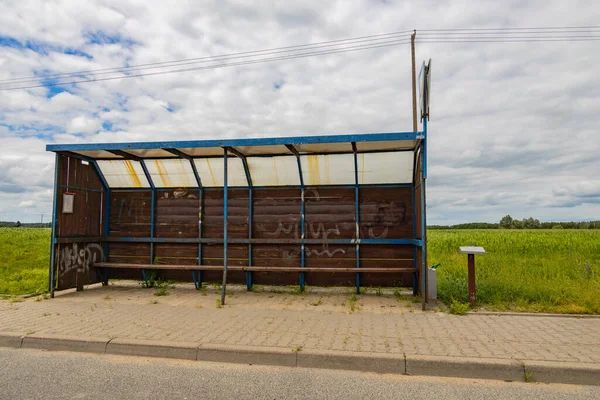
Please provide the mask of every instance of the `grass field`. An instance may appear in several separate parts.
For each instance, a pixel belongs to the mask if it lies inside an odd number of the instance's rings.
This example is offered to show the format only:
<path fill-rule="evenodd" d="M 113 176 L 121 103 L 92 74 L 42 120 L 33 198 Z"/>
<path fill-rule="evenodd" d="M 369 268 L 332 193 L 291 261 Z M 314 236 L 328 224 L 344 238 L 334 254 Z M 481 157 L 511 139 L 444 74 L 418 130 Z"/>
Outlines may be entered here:
<path fill-rule="evenodd" d="M 0 294 L 16 295 L 20 294 L 41 293 L 47 291 L 50 243 L 50 229 L 38 228 L 0 228 Z"/>
<path fill-rule="evenodd" d="M 441 263 L 438 272 L 438 297 L 448 305 L 453 301 L 468 303 L 467 274 L 467 256 L 458 252 L 460 246 L 472 245 L 483 246 L 488 254 L 476 257 L 477 295 L 478 305 L 494 310 L 600 314 L 600 230 L 428 230 L 429 264 Z"/>
<path fill-rule="evenodd" d="M 438 296 L 447 304 L 468 302 L 467 279 L 467 256 L 458 252 L 459 246 L 472 245 L 484 246 L 488 254 L 476 258 L 478 304 L 490 310 L 502 310 L 600 314 L 600 230 L 428 230 L 429 265 L 441 263 L 438 272 Z M 50 229 L 14 228 L 0 228 L 0 294 L 26 294 L 46 291 L 49 256 Z"/>

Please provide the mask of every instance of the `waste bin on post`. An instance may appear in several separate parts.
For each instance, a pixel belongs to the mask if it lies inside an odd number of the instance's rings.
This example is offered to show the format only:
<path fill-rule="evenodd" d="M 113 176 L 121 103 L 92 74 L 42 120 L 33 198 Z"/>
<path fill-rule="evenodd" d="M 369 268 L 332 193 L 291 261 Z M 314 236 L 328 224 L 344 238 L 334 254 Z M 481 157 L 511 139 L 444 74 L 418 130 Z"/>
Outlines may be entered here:
<path fill-rule="evenodd" d="M 468 278 L 469 300 L 470 306 L 473 307 L 476 305 L 476 292 L 475 269 L 475 255 L 478 254 L 482 255 L 486 253 L 483 247 L 471 246 L 464 246 L 460 248 L 460 252 L 464 254 L 468 254 Z"/>

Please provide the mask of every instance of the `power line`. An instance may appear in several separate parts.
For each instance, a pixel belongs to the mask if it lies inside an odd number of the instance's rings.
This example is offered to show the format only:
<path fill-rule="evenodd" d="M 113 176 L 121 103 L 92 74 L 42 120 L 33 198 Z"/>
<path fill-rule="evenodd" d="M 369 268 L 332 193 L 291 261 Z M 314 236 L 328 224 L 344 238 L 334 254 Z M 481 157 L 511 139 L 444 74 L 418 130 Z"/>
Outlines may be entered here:
<path fill-rule="evenodd" d="M 410 43 L 408 33 L 414 30 L 393 32 L 313 43 L 234 53 L 177 60 L 74 72 L 48 74 L 32 77 L 25 77 L 0 80 L 0 91 L 9 90 L 27 89 L 140 77 L 245 65 L 354 51 L 393 46 Z M 600 35 L 593 35 L 600 32 L 600 26 L 581 26 L 577 27 L 470 28 L 418 30 L 417 43 L 468 43 L 567 42 L 600 41 Z M 187 68 L 164 69 L 213 62 L 221 63 Z M 56 82 L 42 82 L 45 80 L 56 80 Z M 155 69 L 161 69 L 155 72 L 146 72 Z"/>
<path fill-rule="evenodd" d="M 226 64 L 219 64 L 206 66 L 155 72 L 143 73 L 94 79 L 87 79 L 75 81 L 62 82 L 7 88 L 0 88 L 0 91 L 4 91 L 45 87 L 60 86 L 74 84 L 114 80 L 167 74 L 212 69 L 261 63 L 322 55 L 336 54 L 338 53 L 363 50 L 401 45 L 411 43 L 408 41 L 401 39 L 387 42 L 380 42 L 385 44 L 355 46 L 341 49 L 295 54 L 284 56 L 244 61 Z"/>
<path fill-rule="evenodd" d="M 65 76 L 95 74 L 98 72 L 104 72 L 108 71 L 119 72 L 123 70 L 138 69 L 143 67 L 164 66 L 173 66 L 169 64 L 202 61 L 207 60 L 211 61 L 220 58 L 226 58 L 244 56 L 261 55 L 290 51 L 297 51 L 306 50 L 312 48 L 325 47 L 332 46 L 335 42 L 341 45 L 358 42 L 364 42 L 381 40 L 400 35 L 405 35 L 410 32 L 414 32 L 411 30 L 395 32 L 342 39 L 305 44 L 265 49 L 234 53 L 213 56 L 209 56 L 176 60 L 170 61 L 141 64 L 130 66 L 125 66 L 73 72 L 66 73 L 48 74 L 32 77 L 23 77 L 0 80 L 0 82 L 9 82 L 25 80 L 35 80 Z"/>

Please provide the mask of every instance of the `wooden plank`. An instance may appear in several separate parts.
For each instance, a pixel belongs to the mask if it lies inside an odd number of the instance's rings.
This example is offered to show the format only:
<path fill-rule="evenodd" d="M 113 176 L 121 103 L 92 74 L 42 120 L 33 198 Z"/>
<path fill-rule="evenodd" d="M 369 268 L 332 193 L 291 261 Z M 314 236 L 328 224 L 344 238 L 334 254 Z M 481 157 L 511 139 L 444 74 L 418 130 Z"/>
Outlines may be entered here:
<path fill-rule="evenodd" d="M 365 273 L 395 273 L 414 272 L 414 268 L 321 268 L 281 267 L 260 267 L 238 266 L 228 266 L 228 270 L 242 271 L 277 272 L 303 272 L 354 273 L 358 272 Z M 209 270 L 218 271 L 223 270 L 223 266 L 191 265 L 172 265 L 150 264 L 137 264 L 115 263 L 95 263 L 94 267 L 124 268 L 122 269 L 169 269 L 192 270 Z"/>

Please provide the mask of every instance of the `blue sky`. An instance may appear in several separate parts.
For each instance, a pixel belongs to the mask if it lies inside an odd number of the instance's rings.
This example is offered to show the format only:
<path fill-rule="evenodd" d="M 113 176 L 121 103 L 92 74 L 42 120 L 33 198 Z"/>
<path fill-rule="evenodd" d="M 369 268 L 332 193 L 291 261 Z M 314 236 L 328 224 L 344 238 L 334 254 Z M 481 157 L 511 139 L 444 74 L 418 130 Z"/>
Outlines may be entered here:
<path fill-rule="evenodd" d="M 54 156 L 45 152 L 45 143 L 138 141 L 378 132 L 411 130 L 410 47 L 403 46 L 246 66 L 96 83 L 1 92 L 0 99 L 0 220 L 39 221 L 41 213 L 49 221 Z M 552 43 L 458 43 L 418 44 L 417 61 L 434 58 L 431 108 L 428 198 L 430 224 L 449 224 L 470 221 L 496 222 L 506 213 L 518 218 L 533 216 L 542 220 L 575 220 L 600 219 L 599 134 L 600 82 L 597 78 L 598 42 Z M 504 1 L 500 2 L 434 1 L 263 2 L 251 7 L 235 1 L 202 1 L 193 6 L 116 0 L 76 2 L 58 1 L 0 2 L 0 80 L 248 51 L 412 29 L 524 27 L 596 25 L 600 18 L 600 8 L 592 1 Z"/>

